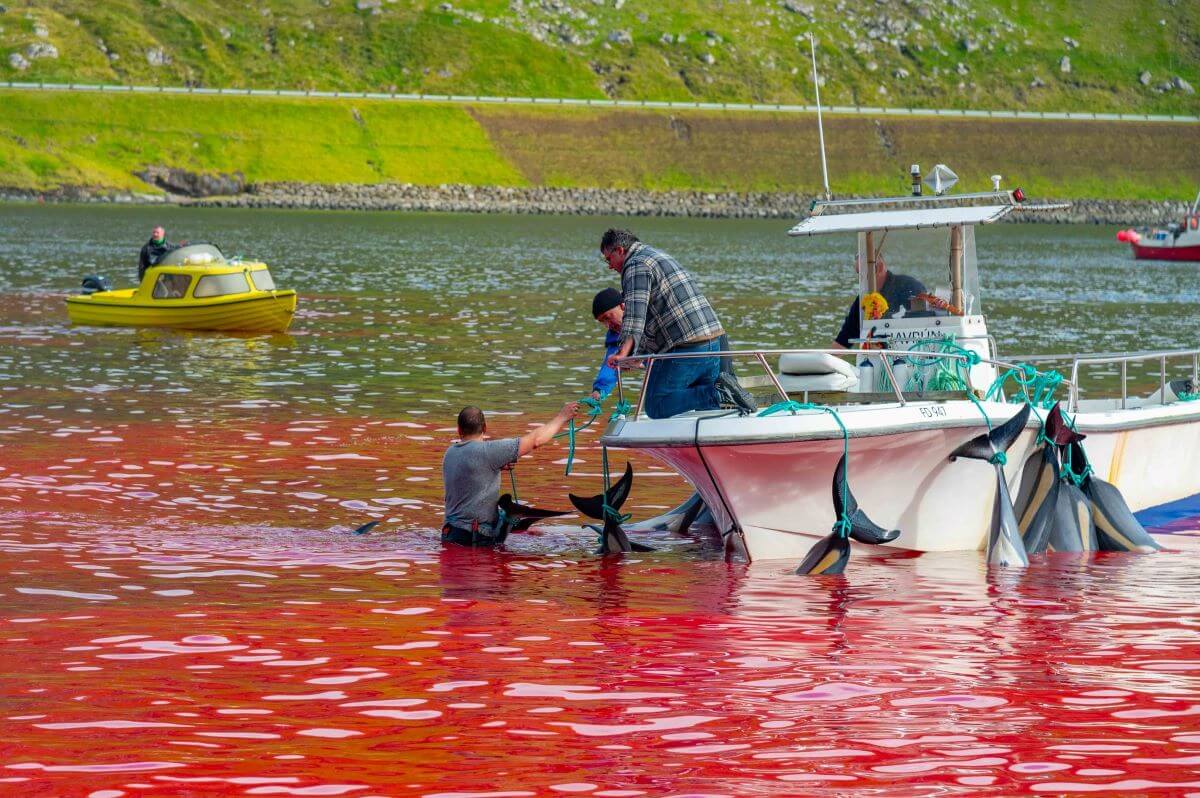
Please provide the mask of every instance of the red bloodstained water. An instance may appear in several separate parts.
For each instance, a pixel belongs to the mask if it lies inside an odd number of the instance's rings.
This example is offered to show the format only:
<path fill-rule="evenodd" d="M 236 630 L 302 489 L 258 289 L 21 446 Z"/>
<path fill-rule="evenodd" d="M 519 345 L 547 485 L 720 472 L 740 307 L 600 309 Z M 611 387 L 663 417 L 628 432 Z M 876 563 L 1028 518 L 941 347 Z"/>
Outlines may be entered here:
<path fill-rule="evenodd" d="M 1048 556 L 1024 572 L 987 573 L 979 553 L 855 555 L 845 577 L 799 578 L 786 563 L 727 564 L 703 540 L 650 536 L 656 554 L 601 559 L 591 554 L 591 535 L 568 523 L 514 539 L 507 553 L 439 547 L 436 536 L 441 485 L 435 468 L 451 433 L 424 420 L 308 419 L 280 425 L 224 426 L 165 441 L 137 425 L 61 448 L 21 447 L 0 472 L 0 547 L 3 557 L 0 681 L 6 732 L 0 747 L 0 795 L 596 795 L 1008 795 L 1016 793 L 1200 794 L 1200 615 L 1194 599 L 1196 540 L 1183 529 L 1163 539 L 1172 550 L 1155 555 Z M 517 467 L 525 498 L 545 507 L 561 504 L 566 489 L 587 493 L 596 477 L 563 477 L 554 451 Z M 656 477 L 639 461 L 641 500 L 671 503 L 685 494 L 674 478 Z M 368 517 L 385 519 L 370 535 L 353 536 L 349 529 Z M 596 463 L 595 438 L 583 436 L 578 456 Z M 520 432 L 524 424 L 502 419 L 498 433 Z"/>

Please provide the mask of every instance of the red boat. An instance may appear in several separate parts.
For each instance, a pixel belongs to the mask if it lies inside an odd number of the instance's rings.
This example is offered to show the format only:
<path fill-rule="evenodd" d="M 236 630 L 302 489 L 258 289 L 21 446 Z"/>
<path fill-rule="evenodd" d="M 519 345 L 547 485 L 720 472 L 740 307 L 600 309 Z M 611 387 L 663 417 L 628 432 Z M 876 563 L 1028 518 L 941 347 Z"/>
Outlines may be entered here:
<path fill-rule="evenodd" d="M 1135 259 L 1144 260 L 1185 261 L 1200 261 L 1200 194 L 1198 194 L 1189 213 L 1179 222 L 1169 223 L 1165 229 L 1154 228 L 1140 232 L 1132 229 L 1118 231 L 1117 240 L 1131 245 Z"/>

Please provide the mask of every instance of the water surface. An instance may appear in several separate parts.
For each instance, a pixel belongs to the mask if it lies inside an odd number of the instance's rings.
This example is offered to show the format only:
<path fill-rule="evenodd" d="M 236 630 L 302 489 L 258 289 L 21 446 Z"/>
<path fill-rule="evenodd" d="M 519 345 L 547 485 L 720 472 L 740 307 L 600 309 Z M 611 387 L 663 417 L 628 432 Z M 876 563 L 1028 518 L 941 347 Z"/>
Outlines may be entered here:
<path fill-rule="evenodd" d="M 844 578 L 796 578 L 787 563 L 726 563 L 710 539 L 650 536 L 656 554 L 599 560 L 577 519 L 515 538 L 506 553 L 442 550 L 436 541 L 441 495 L 438 467 L 458 408 L 480 403 L 498 435 L 520 433 L 590 387 L 602 331 L 587 314 L 593 292 L 614 281 L 596 255 L 597 236 L 611 223 L 625 223 L 693 268 L 739 345 L 822 346 L 838 326 L 853 284 L 847 240 L 789 241 L 780 222 L 369 214 L 8 205 L 0 218 L 0 712 L 0 795 L 152 795 L 879 795 L 1200 794 L 1200 615 L 1195 600 L 1198 521 L 1173 516 L 1162 555 L 1049 556 L 1023 574 L 987 573 L 978 554 L 855 556 Z M 1198 294 L 1194 266 L 1135 264 L 1104 228 L 999 226 L 977 234 L 991 328 L 1006 351 L 1176 347 Z M 127 283 L 149 228 L 161 220 L 174 238 L 205 239 L 270 263 L 280 285 L 300 290 L 300 311 L 289 335 L 246 336 L 69 327 L 61 297 L 91 271 Z M 599 453 L 594 428 L 581 434 L 574 474 L 565 476 L 562 444 L 517 466 L 520 496 L 546 507 L 566 507 L 565 494 L 599 489 Z M 638 475 L 628 509 L 648 516 L 687 494 L 678 478 L 644 458 L 633 458 Z M 384 522 L 366 537 L 348 532 L 372 517 Z"/>

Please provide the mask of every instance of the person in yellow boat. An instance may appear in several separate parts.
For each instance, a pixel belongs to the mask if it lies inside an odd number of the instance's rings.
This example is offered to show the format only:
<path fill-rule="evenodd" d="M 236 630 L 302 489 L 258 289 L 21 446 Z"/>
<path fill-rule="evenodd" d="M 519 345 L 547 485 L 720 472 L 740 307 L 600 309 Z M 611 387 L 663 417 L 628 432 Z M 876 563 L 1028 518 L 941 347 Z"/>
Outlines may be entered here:
<path fill-rule="evenodd" d="M 140 251 L 139 258 L 138 280 L 141 281 L 147 269 L 158 264 L 167 253 L 179 248 L 183 244 L 172 244 L 166 241 L 165 230 L 162 226 L 156 226 L 153 230 L 150 238 Z"/>
<path fill-rule="evenodd" d="M 445 513 L 441 539 L 443 543 L 480 547 L 493 547 L 504 540 L 497 506 L 501 471 L 512 465 L 521 457 L 548 443 L 578 412 L 578 402 L 567 402 L 551 420 L 520 437 L 484 441 L 487 427 L 483 410 L 473 406 L 464 407 L 457 417 L 457 427 L 460 439 L 448 448 L 443 458 L 443 476 Z"/>
<path fill-rule="evenodd" d="M 907 275 L 898 274 L 888 270 L 883 255 L 876 257 L 875 274 L 877 290 L 886 302 L 887 309 L 884 315 L 888 317 L 894 316 L 902 308 L 908 311 L 911 301 L 918 295 L 926 292 L 925 286 L 917 279 Z M 859 337 L 861 326 L 861 296 L 855 298 L 833 343 L 833 348 L 848 349 L 852 339 Z M 860 271 L 857 260 L 856 272 Z"/>

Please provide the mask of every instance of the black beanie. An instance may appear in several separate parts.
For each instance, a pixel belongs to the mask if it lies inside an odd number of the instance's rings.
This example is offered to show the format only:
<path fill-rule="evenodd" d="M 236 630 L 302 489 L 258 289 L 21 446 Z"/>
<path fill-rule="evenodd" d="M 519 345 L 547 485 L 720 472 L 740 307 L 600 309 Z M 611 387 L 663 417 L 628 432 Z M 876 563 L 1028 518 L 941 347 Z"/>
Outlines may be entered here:
<path fill-rule="evenodd" d="M 594 318 L 597 318 L 604 313 L 623 303 L 623 297 L 621 292 L 614 288 L 609 287 L 602 290 L 595 295 L 592 304 L 592 310 Z"/>

